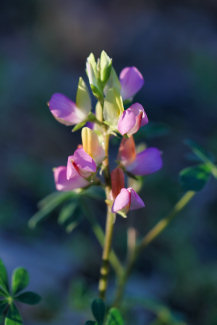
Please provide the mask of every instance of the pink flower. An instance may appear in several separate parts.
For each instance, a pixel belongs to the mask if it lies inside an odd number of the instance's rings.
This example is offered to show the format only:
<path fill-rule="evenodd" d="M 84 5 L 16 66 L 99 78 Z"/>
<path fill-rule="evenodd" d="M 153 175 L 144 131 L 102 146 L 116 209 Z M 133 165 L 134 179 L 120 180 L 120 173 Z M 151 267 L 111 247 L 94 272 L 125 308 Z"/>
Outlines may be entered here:
<path fill-rule="evenodd" d="M 159 149 L 152 147 L 146 149 L 138 153 L 135 152 L 135 143 L 132 136 L 131 137 L 127 139 L 123 138 L 119 149 L 119 155 L 118 157 L 125 169 L 133 174 L 140 176 L 151 174 L 157 171 L 162 168 L 162 163 L 161 152 Z"/>
<path fill-rule="evenodd" d="M 86 179 L 82 177 L 79 173 L 75 171 L 73 177 L 68 180 L 66 176 L 67 171 L 67 167 L 65 166 L 60 166 L 56 168 L 54 168 L 54 178 L 56 186 L 56 189 L 59 191 L 68 191 L 73 190 L 78 188 L 82 188 L 88 185 L 89 183 Z"/>
<path fill-rule="evenodd" d="M 127 134 L 128 136 L 133 134 L 137 132 L 140 128 L 140 127 L 145 125 L 148 123 L 148 119 L 147 114 L 146 114 L 142 105 L 138 103 L 134 103 L 126 110 L 123 113 L 119 119 L 118 124 L 118 129 L 119 131 L 122 135 Z"/>
<path fill-rule="evenodd" d="M 67 166 L 60 166 L 54 169 L 54 178 L 57 191 L 68 191 L 85 187 L 90 184 L 87 178 L 92 174 L 96 172 L 96 163 L 82 148 L 78 148 L 73 155 L 68 157 Z"/>
<path fill-rule="evenodd" d="M 64 95 L 59 93 L 54 93 L 56 94 L 53 94 L 48 104 L 50 110 L 55 119 L 59 121 L 61 123 L 65 125 L 73 125 L 82 122 L 85 118 L 86 116 L 83 111 L 78 108 L 74 102 Z"/>
<path fill-rule="evenodd" d="M 78 86 L 77 90 L 76 99 L 76 103 L 72 101 L 67 97 L 61 93 L 57 93 L 53 94 L 48 104 L 50 110 L 56 120 L 65 125 L 73 125 L 82 122 L 87 118 L 88 114 L 91 110 L 91 101 L 87 87 L 85 83 L 82 78 L 79 78 Z"/>
<path fill-rule="evenodd" d="M 115 213 L 117 212 L 125 214 L 130 210 L 133 210 L 143 208 L 145 205 L 143 201 L 137 193 L 131 188 L 122 188 L 120 192 L 115 199 L 112 208 L 112 212 Z"/>
<path fill-rule="evenodd" d="M 121 86 L 121 95 L 123 99 L 124 100 L 128 99 L 134 96 L 142 87 L 144 83 L 144 80 L 142 75 L 136 67 L 125 67 L 121 72 L 119 77 Z"/>
<path fill-rule="evenodd" d="M 74 153 L 74 155 L 68 157 L 67 170 L 67 174 L 66 176 L 68 180 L 74 177 L 78 172 L 81 177 L 88 178 L 91 174 L 96 172 L 96 164 L 92 157 L 86 153 L 83 149 L 84 148 L 78 148 Z"/>

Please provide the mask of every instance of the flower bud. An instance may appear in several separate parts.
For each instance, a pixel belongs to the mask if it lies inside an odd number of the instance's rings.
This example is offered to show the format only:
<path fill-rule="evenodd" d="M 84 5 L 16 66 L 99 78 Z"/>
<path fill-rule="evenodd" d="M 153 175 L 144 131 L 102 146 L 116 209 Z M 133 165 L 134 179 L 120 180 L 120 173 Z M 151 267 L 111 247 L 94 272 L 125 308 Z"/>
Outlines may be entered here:
<path fill-rule="evenodd" d="M 120 192 L 123 187 L 124 189 L 124 173 L 122 169 L 118 167 L 111 172 L 111 179 L 112 195 L 114 199 L 115 199 Z"/>
<path fill-rule="evenodd" d="M 133 134 L 137 132 L 140 128 L 140 127 L 145 125 L 148 123 L 148 119 L 147 115 L 144 110 L 144 109 L 141 104 L 137 103 L 136 103 L 132 105 L 126 110 L 125 110 L 119 119 L 118 124 L 118 128 L 119 132 L 123 135 L 127 134 L 128 136 Z"/>
<path fill-rule="evenodd" d="M 89 155 L 93 158 L 96 163 L 100 164 L 105 156 L 105 153 L 102 147 L 99 142 L 98 136 L 97 135 L 94 131 L 87 127 L 83 127 L 81 133 L 83 150 Z"/>

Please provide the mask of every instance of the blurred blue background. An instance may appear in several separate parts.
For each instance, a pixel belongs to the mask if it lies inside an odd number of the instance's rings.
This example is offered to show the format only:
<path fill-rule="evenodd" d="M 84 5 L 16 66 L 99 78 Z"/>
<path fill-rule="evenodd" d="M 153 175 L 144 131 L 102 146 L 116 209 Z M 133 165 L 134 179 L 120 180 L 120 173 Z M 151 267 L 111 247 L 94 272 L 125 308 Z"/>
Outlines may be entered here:
<path fill-rule="evenodd" d="M 46 104 L 53 92 L 62 92 L 74 99 L 79 75 L 85 76 L 85 59 L 92 51 L 97 57 L 103 49 L 112 57 L 115 69 L 119 73 L 123 67 L 135 65 L 143 73 L 145 85 L 135 99 L 145 107 L 150 120 L 158 127 L 152 132 L 147 132 L 147 143 L 158 147 L 163 151 L 164 167 L 159 173 L 146 177 L 141 195 L 146 203 L 146 209 L 133 214 L 126 220 L 119 218 L 117 222 L 114 245 L 121 257 L 125 255 L 126 229 L 129 225 L 137 227 L 139 235 L 144 234 L 157 220 L 165 215 L 182 194 L 178 181 L 178 172 L 190 163 L 188 157 L 189 150 L 184 144 L 184 139 L 190 138 L 196 141 L 217 156 L 217 110 L 217 4 L 215 0 L 198 1 L 124 0 L 97 1 L 73 0 L 16 0 L 0 2 L 0 92 L 1 112 L 0 125 L 1 163 L 0 174 L 1 181 L 0 198 L 0 255 L 10 271 L 20 264 L 29 270 L 33 288 L 43 296 L 43 302 L 36 308 L 23 309 L 24 321 L 28 324 L 83 324 L 89 314 L 89 304 L 96 293 L 101 250 L 86 221 L 68 235 L 56 222 L 58 211 L 53 212 L 50 218 L 33 231 L 28 228 L 28 220 L 37 210 L 37 202 L 54 190 L 52 170 L 54 166 L 65 164 L 66 158 L 80 141 L 80 133 L 72 134 L 70 129 L 57 123 L 52 117 Z M 212 179 L 186 209 L 154 243 L 144 252 L 129 283 L 126 293 L 137 301 L 125 314 L 126 324 L 131 324 L 132 319 L 138 325 L 151 324 L 156 316 L 150 305 L 150 301 L 156 301 L 165 306 L 185 324 L 202 325 L 217 325 L 217 241 L 216 196 L 217 185 Z M 96 202 L 95 206 L 100 222 L 104 224 L 103 205 Z M 165 320 L 159 320 L 158 324 L 176 324 Z M 114 281 L 112 281 L 110 296 L 112 296 Z"/>

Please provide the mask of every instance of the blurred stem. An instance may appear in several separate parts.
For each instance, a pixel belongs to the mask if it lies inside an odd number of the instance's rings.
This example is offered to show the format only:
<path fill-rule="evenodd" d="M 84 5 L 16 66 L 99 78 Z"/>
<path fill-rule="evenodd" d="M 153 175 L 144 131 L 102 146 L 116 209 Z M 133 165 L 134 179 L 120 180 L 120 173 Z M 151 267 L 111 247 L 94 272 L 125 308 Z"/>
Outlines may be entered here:
<path fill-rule="evenodd" d="M 109 268 L 109 261 L 111 248 L 113 231 L 115 216 L 116 215 L 112 213 L 110 204 L 107 204 L 107 214 L 106 223 L 105 234 L 105 238 L 102 257 L 102 264 L 100 269 L 99 292 L 99 296 L 101 299 L 105 299 L 108 282 Z M 111 183 L 109 165 L 109 135 L 105 131 L 104 142 L 105 156 L 105 160 L 103 161 L 104 165 L 104 175 L 106 187 L 105 186 L 106 199 L 107 203 L 110 199 Z"/>
<path fill-rule="evenodd" d="M 178 213 L 184 209 L 184 208 L 195 195 L 197 193 L 193 191 L 187 191 L 176 204 L 169 214 L 164 218 L 157 223 L 144 237 L 140 243 L 136 246 L 134 252 L 131 256 L 131 258 L 128 262 L 125 269 L 123 274 L 122 275 L 119 279 L 116 295 L 114 304 L 115 306 L 119 306 L 122 300 L 126 283 L 132 271 L 134 265 L 138 257 L 143 250 L 145 248 L 164 230 Z"/>
<path fill-rule="evenodd" d="M 105 238 L 103 231 L 101 227 L 94 218 L 93 219 L 92 217 L 88 219 L 92 227 L 94 233 L 98 241 L 102 247 L 104 246 Z M 113 250 L 111 250 L 110 253 L 109 260 L 112 266 L 118 277 L 120 277 L 123 273 L 123 267 L 119 259 Z"/>

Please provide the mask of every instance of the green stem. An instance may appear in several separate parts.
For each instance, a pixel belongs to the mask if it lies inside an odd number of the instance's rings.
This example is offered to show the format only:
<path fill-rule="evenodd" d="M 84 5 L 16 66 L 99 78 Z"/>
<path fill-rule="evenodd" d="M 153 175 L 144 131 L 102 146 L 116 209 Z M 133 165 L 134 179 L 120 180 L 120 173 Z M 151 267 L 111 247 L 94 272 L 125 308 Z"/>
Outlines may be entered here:
<path fill-rule="evenodd" d="M 110 204 L 107 204 L 107 214 L 106 223 L 105 234 L 105 238 L 102 257 L 102 264 L 100 269 L 99 290 L 99 296 L 101 299 L 105 299 L 108 282 L 109 270 L 109 261 L 111 248 L 113 231 L 115 216 L 116 215 L 112 213 Z M 104 175 L 106 187 L 105 189 L 106 195 L 106 201 L 108 202 L 110 199 L 111 186 L 111 182 L 109 166 L 109 134 L 106 133 L 104 138 L 104 142 L 105 154 L 106 157 L 103 163 L 104 163 Z"/>
<path fill-rule="evenodd" d="M 94 233 L 98 241 L 102 247 L 104 246 L 105 238 L 104 233 L 101 227 L 97 222 L 97 221 L 92 218 L 90 218 L 88 219 L 92 227 Z M 123 273 L 123 267 L 119 259 L 113 250 L 111 250 L 109 258 L 109 260 L 112 266 L 118 277 L 120 277 Z"/>
<path fill-rule="evenodd" d="M 157 223 L 144 237 L 140 243 L 136 246 L 134 252 L 131 256 L 131 258 L 128 263 L 124 272 L 120 278 L 119 279 L 116 295 L 114 304 L 115 306 L 119 306 L 122 300 L 126 283 L 132 271 L 134 265 L 138 257 L 144 248 L 146 248 L 169 224 L 173 219 L 189 202 L 194 196 L 196 193 L 192 191 L 187 191 L 177 203 L 168 215 Z"/>

